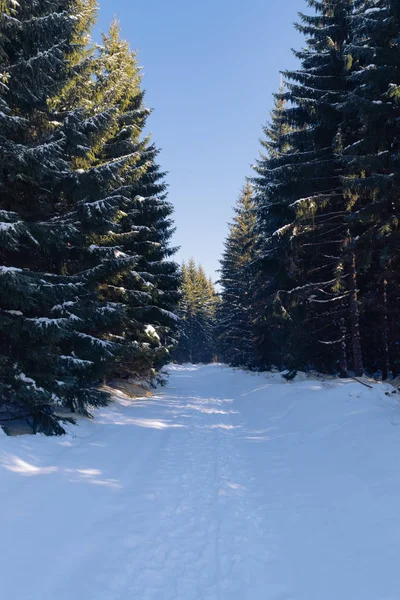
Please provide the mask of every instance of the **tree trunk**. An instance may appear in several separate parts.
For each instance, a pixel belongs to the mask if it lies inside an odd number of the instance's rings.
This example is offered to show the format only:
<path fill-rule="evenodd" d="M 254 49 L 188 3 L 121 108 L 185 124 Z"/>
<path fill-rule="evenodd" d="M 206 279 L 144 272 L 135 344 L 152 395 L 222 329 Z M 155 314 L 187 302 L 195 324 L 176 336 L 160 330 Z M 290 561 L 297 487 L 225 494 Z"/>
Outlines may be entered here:
<path fill-rule="evenodd" d="M 343 317 L 340 322 L 341 339 L 340 354 L 340 360 L 339 364 L 340 372 L 340 378 L 348 378 L 347 350 L 347 343 L 346 345 L 347 331 L 346 322 Z"/>
<path fill-rule="evenodd" d="M 383 327 L 382 331 L 383 343 L 383 360 L 382 375 L 384 381 L 390 377 L 390 369 L 389 346 L 389 333 L 388 310 L 387 287 L 387 281 L 386 276 L 383 282 Z"/>
<path fill-rule="evenodd" d="M 351 331 L 351 342 L 353 358 L 353 365 L 356 377 L 362 376 L 364 372 L 361 344 L 359 318 L 358 295 L 357 282 L 356 259 L 354 250 L 350 250 L 349 271 L 349 282 L 350 298 L 349 307 Z"/>

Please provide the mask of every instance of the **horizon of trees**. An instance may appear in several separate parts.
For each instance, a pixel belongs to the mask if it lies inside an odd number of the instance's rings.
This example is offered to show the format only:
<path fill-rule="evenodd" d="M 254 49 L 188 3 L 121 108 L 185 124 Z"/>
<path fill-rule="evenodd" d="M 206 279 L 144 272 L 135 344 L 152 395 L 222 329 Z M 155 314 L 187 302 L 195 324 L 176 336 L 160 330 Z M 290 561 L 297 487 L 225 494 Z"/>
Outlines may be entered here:
<path fill-rule="evenodd" d="M 195 263 L 194 259 L 190 259 L 187 264 L 183 262 L 181 269 L 182 274 L 181 297 L 177 313 L 180 320 L 180 328 L 178 344 L 173 354 L 173 359 L 180 363 L 211 363 L 215 358 L 217 353 L 216 332 L 216 316 L 218 304 L 218 296 L 211 278 L 207 277 L 202 266 Z"/>

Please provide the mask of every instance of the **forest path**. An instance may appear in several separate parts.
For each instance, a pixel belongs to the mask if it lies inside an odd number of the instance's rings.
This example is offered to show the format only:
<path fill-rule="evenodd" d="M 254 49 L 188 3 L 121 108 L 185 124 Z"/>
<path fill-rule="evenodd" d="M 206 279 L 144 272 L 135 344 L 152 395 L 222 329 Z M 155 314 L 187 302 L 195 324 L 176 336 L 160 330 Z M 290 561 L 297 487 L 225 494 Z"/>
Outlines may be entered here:
<path fill-rule="evenodd" d="M 133 402 L 121 396 L 113 406 L 97 411 L 95 422 L 83 421 L 64 438 L 25 437 L 13 438 L 0 437 L 0 539 L 2 550 L 0 565 L 0 600 L 252 600 L 398 600 L 398 557 L 400 549 L 400 428 L 400 416 L 395 401 L 384 395 L 385 385 L 369 390 L 356 382 L 318 381 L 305 380 L 287 384 L 279 374 L 251 375 L 219 365 L 201 366 L 171 366 L 169 384 L 152 398 Z"/>

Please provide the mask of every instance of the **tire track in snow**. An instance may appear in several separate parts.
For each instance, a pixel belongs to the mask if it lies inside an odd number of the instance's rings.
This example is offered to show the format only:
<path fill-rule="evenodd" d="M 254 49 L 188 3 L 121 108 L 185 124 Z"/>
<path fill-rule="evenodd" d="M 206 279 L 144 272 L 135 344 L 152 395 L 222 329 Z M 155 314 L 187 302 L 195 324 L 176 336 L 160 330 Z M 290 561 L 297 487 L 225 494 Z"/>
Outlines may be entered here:
<path fill-rule="evenodd" d="M 142 530 L 147 533 L 140 539 L 127 535 L 126 541 L 132 540 L 133 546 L 125 576 L 114 577 L 113 598 L 123 598 L 128 584 L 129 592 L 140 598 L 186 600 L 219 597 L 212 592 L 207 596 L 207 589 L 212 590 L 218 578 L 216 571 L 217 551 L 212 552 L 213 541 L 218 539 L 216 528 L 218 522 L 215 517 L 215 469 L 217 464 L 214 432 L 205 433 L 203 427 L 203 414 L 198 411 L 191 411 L 186 430 L 176 431 L 169 435 L 167 444 L 156 469 L 146 483 L 142 499 L 137 504 Z M 176 407 L 183 417 L 186 412 L 184 397 Z M 165 581 L 169 581 L 169 588 L 163 587 Z M 145 523 L 146 513 L 150 518 Z"/>
<path fill-rule="evenodd" d="M 276 541 L 271 531 L 267 507 L 263 507 L 260 498 L 257 476 L 254 466 L 248 458 L 248 452 L 245 451 L 250 442 L 242 439 L 248 425 L 239 411 L 230 411 L 226 427 L 219 430 L 222 450 L 220 457 L 220 473 L 218 507 L 220 530 L 219 544 L 221 568 L 218 600 L 241 600 L 245 598 L 268 598 L 268 600 L 289 600 L 293 598 L 287 588 L 271 580 L 271 568 L 277 549 Z M 232 405 L 238 409 L 236 400 Z"/>

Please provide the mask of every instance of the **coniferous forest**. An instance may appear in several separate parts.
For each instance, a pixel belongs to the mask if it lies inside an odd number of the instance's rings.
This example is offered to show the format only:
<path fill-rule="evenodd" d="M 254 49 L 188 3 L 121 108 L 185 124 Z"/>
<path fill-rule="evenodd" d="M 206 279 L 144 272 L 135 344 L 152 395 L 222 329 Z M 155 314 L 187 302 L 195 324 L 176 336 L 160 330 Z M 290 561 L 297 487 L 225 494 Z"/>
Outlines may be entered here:
<path fill-rule="evenodd" d="M 293 0 L 136 2 L 132 0 L 0 0 L 0 539 L 0 600 L 399 600 L 400 268 L 400 0 Z"/>
<path fill-rule="evenodd" d="M 192 258 L 187 264 L 183 263 L 181 271 L 182 275 L 181 294 L 178 311 L 179 323 L 179 340 L 173 356 L 176 361 L 182 363 L 211 363 L 217 353 L 216 326 L 216 312 L 219 301 L 213 283 L 206 275 L 202 266 L 197 265 Z"/>
<path fill-rule="evenodd" d="M 159 150 L 145 131 L 148 115 L 138 62 L 114 20 L 100 44 L 90 42 L 98 8 L 96 0 L 2 0 L 0 38 L 0 365 L 0 401 L 3 414 L 29 419 L 34 431 L 62 434 L 65 415 L 74 412 L 89 416 L 91 408 L 105 405 L 111 400 L 100 384 L 109 378 L 128 376 L 152 382 L 166 362 L 209 362 L 215 359 L 250 369 L 315 370 L 340 376 L 370 374 L 385 379 L 400 374 L 400 3 L 396 0 L 308 0 L 310 14 L 301 14 L 296 27 L 304 36 L 304 48 L 295 52 L 300 67 L 284 73 L 268 123 L 263 130 L 260 154 L 237 202 L 221 260 L 218 295 L 203 269 L 192 260 L 180 269 L 174 260 L 172 206 L 166 194 L 166 175 L 159 166 Z"/>
<path fill-rule="evenodd" d="M 222 299 L 218 334 L 222 358 L 230 364 L 262 369 L 313 369 L 340 375 L 368 373 L 385 379 L 400 374 L 400 3 L 396 0 L 308 0 L 311 14 L 301 14 L 296 27 L 305 37 L 304 49 L 295 53 L 299 61 L 299 70 L 283 72 L 283 85 L 275 97 L 275 106 L 263 133 L 261 153 L 254 167 L 254 172 L 236 210 L 235 221 L 229 232 L 221 265 Z"/>

